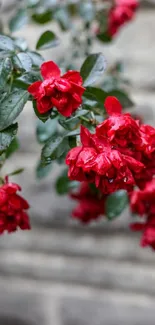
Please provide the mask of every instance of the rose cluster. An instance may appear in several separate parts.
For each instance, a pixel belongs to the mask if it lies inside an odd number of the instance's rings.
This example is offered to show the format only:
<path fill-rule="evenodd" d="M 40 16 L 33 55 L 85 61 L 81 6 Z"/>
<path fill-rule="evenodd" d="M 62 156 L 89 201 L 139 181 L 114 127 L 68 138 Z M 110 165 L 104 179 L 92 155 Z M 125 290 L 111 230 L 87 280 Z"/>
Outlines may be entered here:
<path fill-rule="evenodd" d="M 120 189 L 124 189 L 130 192 L 134 189 L 133 188 L 146 172 L 146 167 L 142 160 L 144 147 L 140 129 L 139 122 L 135 120 L 128 114 L 121 114 L 121 105 L 115 97 L 108 97 L 104 104 L 108 114 L 111 115 L 103 123 L 99 124 L 96 128 L 95 134 L 91 134 L 85 127 L 81 126 L 81 132 L 80 136 L 81 140 L 81 146 L 71 149 L 66 158 L 66 162 L 69 167 L 69 171 L 68 175 L 71 180 L 86 181 L 95 184 L 98 189 L 104 194 L 109 194 Z"/>
<path fill-rule="evenodd" d="M 152 180 L 155 173 L 155 128 L 151 127 L 151 126 L 139 123 L 139 121 L 132 118 L 130 114 L 122 114 L 122 107 L 118 100 L 114 97 L 107 97 L 104 105 L 109 116 L 109 117 L 96 127 L 95 133 L 91 134 L 87 128 L 81 126 L 80 138 L 81 140 L 81 145 L 70 150 L 66 158 L 66 163 L 69 167 L 68 175 L 71 180 L 76 180 L 82 182 L 86 182 L 89 184 L 94 184 L 101 194 L 104 197 L 120 189 L 125 189 L 129 194 L 132 202 L 135 196 L 136 196 L 138 203 L 140 195 L 145 196 L 148 185 L 146 186 L 147 181 Z M 140 192 L 134 192 L 135 185 L 139 188 Z M 151 213 L 149 211 L 149 221 L 152 217 L 152 210 Z M 141 203 L 145 203 L 143 199 Z"/>
<path fill-rule="evenodd" d="M 17 192 L 21 190 L 20 186 L 14 183 L 10 183 L 6 178 L 6 182 L 0 188 L 0 234 L 1 234 L 6 231 L 10 233 L 15 231 L 19 228 L 23 230 L 27 230 L 30 229 L 30 226 L 28 214 L 24 211 L 29 208 L 29 204 L 28 203 L 24 198 L 17 194 Z"/>
<path fill-rule="evenodd" d="M 108 33 L 110 36 L 114 36 L 117 33 L 121 26 L 122 26 L 128 22 L 128 21 L 132 20 L 135 14 L 136 9 L 137 9 L 139 4 L 138 0 L 114 0 L 114 5 L 111 9 L 109 13 L 108 20 Z"/>

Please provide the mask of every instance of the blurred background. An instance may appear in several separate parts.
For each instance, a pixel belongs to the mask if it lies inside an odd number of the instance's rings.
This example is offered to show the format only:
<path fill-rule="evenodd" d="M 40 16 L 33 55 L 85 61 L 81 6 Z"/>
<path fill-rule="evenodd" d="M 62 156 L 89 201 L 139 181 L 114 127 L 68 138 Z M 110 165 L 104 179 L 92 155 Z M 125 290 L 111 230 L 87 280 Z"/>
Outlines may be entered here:
<path fill-rule="evenodd" d="M 102 222 L 88 226 L 82 226 L 70 218 L 71 210 L 74 203 L 70 201 L 68 197 L 57 197 L 53 185 L 60 170 L 56 165 L 48 178 L 40 181 L 36 180 L 34 171 L 40 154 L 40 147 L 36 141 L 35 134 L 36 118 L 30 103 L 25 108 L 19 119 L 19 128 L 20 150 L 5 164 L 5 171 L 22 167 L 26 168 L 24 173 L 16 177 L 15 181 L 22 185 L 25 198 L 29 200 L 31 207 L 30 213 L 32 226 L 31 232 L 19 232 L 14 234 L 1 236 L 0 241 L 0 325 L 151 325 L 155 324 L 154 316 L 155 296 L 155 253 L 149 249 L 140 249 L 138 235 L 131 233 L 128 229 L 129 211 L 125 212 L 120 219 L 110 224 Z M 124 74 L 131 82 L 130 93 L 131 97 L 136 104 L 134 112 L 144 118 L 144 121 L 153 125 L 155 117 L 155 40 L 154 36 L 155 26 L 155 0 L 141 1 L 141 7 L 136 16 L 135 20 L 123 28 L 111 45 L 94 44 L 94 52 L 103 51 L 109 65 L 117 60 L 123 60 L 124 66 Z M 47 60 L 57 60 L 63 53 L 67 56 L 67 50 L 69 42 L 69 36 L 67 32 L 62 34 L 54 23 L 41 27 L 31 23 L 15 34 L 26 38 L 31 49 L 34 49 L 36 41 L 42 32 L 50 28 L 58 34 L 61 40 L 60 46 L 51 50 L 46 51 L 43 55 Z M 16 5 L 16 0 L 1 0 L 0 14 L 2 20 L 7 19 Z"/>

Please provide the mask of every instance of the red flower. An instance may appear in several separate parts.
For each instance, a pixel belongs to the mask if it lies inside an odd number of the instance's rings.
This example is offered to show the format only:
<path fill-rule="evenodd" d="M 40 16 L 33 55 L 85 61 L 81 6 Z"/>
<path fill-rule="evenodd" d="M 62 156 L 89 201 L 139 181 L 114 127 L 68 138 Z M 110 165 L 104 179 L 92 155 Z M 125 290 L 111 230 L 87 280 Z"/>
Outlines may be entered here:
<path fill-rule="evenodd" d="M 79 72 L 70 70 L 62 76 L 59 68 L 53 61 L 42 63 L 41 68 L 41 74 L 44 80 L 45 81 L 38 81 L 29 86 L 28 89 L 29 93 L 37 100 L 37 109 L 41 115 L 49 111 L 55 106 L 61 115 L 68 117 L 79 107 L 82 102 L 82 96 L 85 89 L 82 85 L 83 82 Z"/>
<path fill-rule="evenodd" d="M 125 6 L 133 10 L 136 10 L 137 9 L 139 5 L 139 1 L 137 0 L 115 0 L 116 5 L 119 6 Z"/>
<path fill-rule="evenodd" d="M 120 103 L 117 98 L 109 96 L 105 101 L 104 105 L 108 114 L 110 115 L 110 117 L 104 121 L 104 122 L 97 126 L 96 131 L 97 136 L 100 137 L 104 137 L 108 138 L 110 143 L 117 148 L 117 146 L 127 149 L 128 147 L 130 148 L 136 145 L 136 146 L 140 146 L 141 144 L 141 137 L 140 133 L 139 122 L 134 120 L 131 116 L 130 114 L 122 114 L 122 107 Z"/>
<path fill-rule="evenodd" d="M 135 151 L 134 153 L 135 157 L 139 160 L 146 166 L 145 173 L 143 173 L 141 174 L 137 183 L 137 184 L 141 189 L 145 187 L 146 182 L 147 182 L 152 179 L 153 175 L 155 175 L 155 128 L 151 127 L 152 126 L 142 124 L 140 127 L 141 145 L 135 150 L 139 150 L 137 152 Z"/>
<path fill-rule="evenodd" d="M 135 223 L 130 225 L 131 230 L 136 231 L 142 231 L 143 233 L 141 241 L 141 245 L 142 247 L 151 246 L 155 251 L 155 215 L 149 215 L 145 223 Z"/>
<path fill-rule="evenodd" d="M 81 126 L 81 140 L 82 146 L 70 150 L 66 158 L 66 164 L 69 165 L 69 170 L 68 175 L 70 179 L 74 180 L 83 181 L 87 181 L 90 183 L 95 183 L 96 187 L 100 189 L 104 194 L 108 194 L 115 191 L 119 189 L 125 189 L 131 191 L 135 182 L 135 176 L 141 172 L 144 168 L 144 165 L 140 162 L 129 156 L 122 154 L 117 150 L 110 146 L 107 139 L 103 137 L 97 137 L 97 135 L 93 135 L 85 128 Z"/>
<path fill-rule="evenodd" d="M 78 192 L 74 193 L 71 193 L 71 197 L 79 201 L 79 203 L 72 213 L 72 217 L 77 219 L 81 221 L 83 223 L 87 223 L 94 220 L 98 219 L 100 216 L 104 214 L 104 206 L 105 200 L 101 194 L 97 191 L 94 192 L 90 187 L 87 182 L 83 182 Z"/>
<path fill-rule="evenodd" d="M 116 3 L 114 7 L 110 10 L 109 17 L 108 28 L 108 32 L 110 36 L 114 36 L 122 25 L 123 25 L 132 19 L 138 6 L 138 1 L 134 0 L 115 0 Z"/>
<path fill-rule="evenodd" d="M 23 230 L 30 229 L 29 218 L 26 212 L 25 212 L 29 207 L 29 205 L 27 201 L 16 193 L 21 190 L 20 186 L 16 184 L 6 182 L 5 184 L 0 187 L 0 234 L 1 234 L 5 231 L 11 232 L 15 231 L 19 228 Z"/>
<path fill-rule="evenodd" d="M 132 211 L 140 215 L 148 215 L 155 214 L 155 180 L 153 177 L 152 181 L 148 182 L 143 190 L 139 190 L 133 191 L 133 192 L 130 198 L 130 202 Z"/>

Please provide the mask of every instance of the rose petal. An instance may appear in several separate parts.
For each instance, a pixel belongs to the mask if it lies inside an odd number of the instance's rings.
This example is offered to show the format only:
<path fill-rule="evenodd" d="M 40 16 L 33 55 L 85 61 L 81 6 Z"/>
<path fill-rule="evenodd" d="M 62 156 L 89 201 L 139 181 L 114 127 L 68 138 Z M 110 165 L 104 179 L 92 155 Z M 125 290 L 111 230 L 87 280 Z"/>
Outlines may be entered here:
<path fill-rule="evenodd" d="M 28 87 L 28 92 L 33 96 L 36 98 L 38 97 L 39 93 L 39 89 L 42 83 L 42 81 L 37 81 L 35 82 Z"/>
<path fill-rule="evenodd" d="M 69 81 L 81 86 L 83 82 L 82 78 L 79 72 L 77 71 L 70 70 L 62 76 L 62 78 L 67 79 Z"/>
<path fill-rule="evenodd" d="M 108 96 L 105 101 L 104 104 L 106 110 L 109 115 L 118 114 L 120 114 L 122 110 L 122 106 L 117 98 L 112 96 Z"/>
<path fill-rule="evenodd" d="M 52 77 L 53 78 L 58 78 L 60 77 L 60 73 L 61 73 L 59 68 L 53 61 L 49 61 L 44 63 L 41 65 L 41 73 L 44 79 L 47 79 Z"/>

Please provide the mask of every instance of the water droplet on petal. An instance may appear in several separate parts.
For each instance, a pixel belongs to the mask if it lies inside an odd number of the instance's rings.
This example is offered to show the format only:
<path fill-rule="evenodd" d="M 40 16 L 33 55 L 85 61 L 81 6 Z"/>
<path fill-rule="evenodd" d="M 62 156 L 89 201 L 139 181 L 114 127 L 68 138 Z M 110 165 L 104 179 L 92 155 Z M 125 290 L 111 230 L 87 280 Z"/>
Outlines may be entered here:
<path fill-rule="evenodd" d="M 128 179 L 127 177 L 124 177 L 124 182 L 126 183 Z"/>
<path fill-rule="evenodd" d="M 110 178 L 112 179 L 108 179 L 109 184 L 110 183 L 113 183 L 114 181 L 114 179 Z"/>

